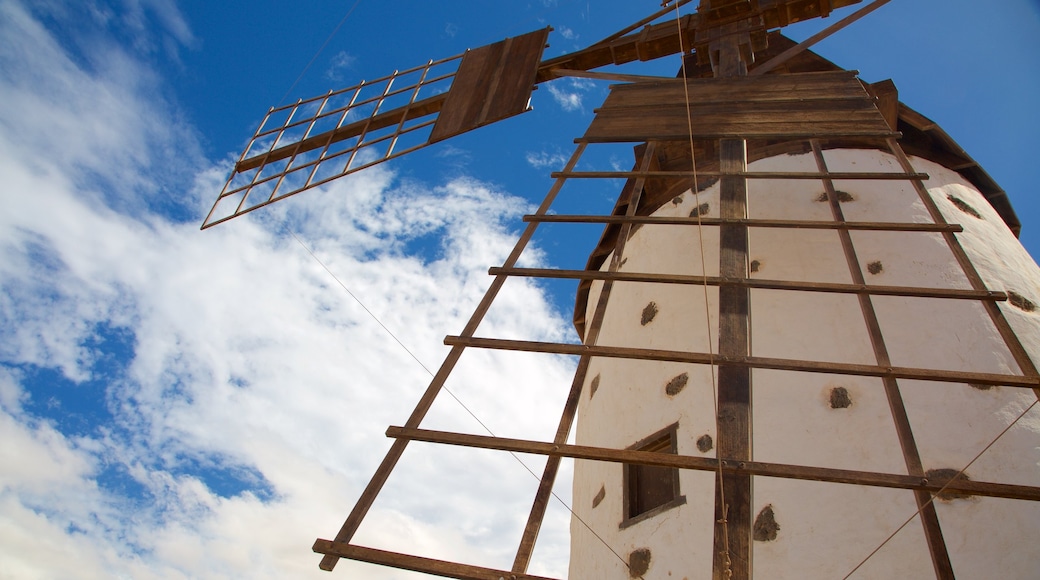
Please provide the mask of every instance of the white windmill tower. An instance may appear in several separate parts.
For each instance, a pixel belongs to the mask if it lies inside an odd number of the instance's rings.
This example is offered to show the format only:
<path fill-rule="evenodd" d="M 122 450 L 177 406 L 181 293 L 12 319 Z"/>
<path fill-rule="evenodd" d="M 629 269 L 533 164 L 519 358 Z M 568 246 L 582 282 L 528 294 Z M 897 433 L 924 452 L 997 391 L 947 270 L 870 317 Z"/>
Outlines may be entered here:
<path fill-rule="evenodd" d="M 999 187 L 935 124 L 899 102 L 892 82 L 868 84 L 811 52 L 774 32 L 791 22 L 823 16 L 860 0 L 702 0 L 697 12 L 650 25 L 688 2 L 681 1 L 578 53 L 541 61 L 549 29 L 538 31 L 270 112 L 205 221 L 204 228 L 387 159 L 524 111 L 534 84 L 567 75 L 614 80 L 611 92 L 519 240 L 461 335 L 444 340 L 453 348 L 404 427 L 389 428 L 395 443 L 335 539 L 315 542 L 325 570 L 344 557 L 455 578 L 533 578 L 526 572 L 561 458 L 575 458 L 571 578 L 840 578 L 853 573 L 872 578 L 1035 578 L 1034 538 L 1040 530 L 1040 426 L 1027 418 L 1039 395 L 1040 317 L 1035 313 L 1040 271 L 1014 238 L 1019 224 Z M 416 440 L 549 456 L 512 568 L 493 569 L 365 548 L 350 541 L 406 446 Z M 574 355 L 578 365 L 554 441 L 537 442 L 424 430 L 422 420 L 467 347 Z M 581 279 L 574 315 L 582 344 L 528 342 L 478 336 L 480 321 L 509 276 Z M 603 235 L 585 270 L 524 269 L 516 263 L 540 223 L 604 223 Z M 573 179 L 627 179 L 612 216 L 552 215 L 553 200 Z M 678 79 L 589 72 L 598 67 L 689 52 Z M 634 143 L 632 171 L 576 171 L 585 150 L 603 143 Z M 825 36 L 881 5 L 872 3 L 819 35 Z M 567 444 L 576 417 L 575 444 Z"/>

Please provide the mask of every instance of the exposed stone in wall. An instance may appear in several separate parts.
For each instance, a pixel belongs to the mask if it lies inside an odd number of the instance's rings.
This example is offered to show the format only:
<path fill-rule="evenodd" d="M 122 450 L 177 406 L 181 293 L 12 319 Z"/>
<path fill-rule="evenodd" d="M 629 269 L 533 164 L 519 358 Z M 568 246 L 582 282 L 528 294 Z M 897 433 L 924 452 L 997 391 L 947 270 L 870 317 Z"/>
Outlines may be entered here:
<path fill-rule="evenodd" d="M 829 399 L 830 405 L 832 409 L 838 409 L 847 408 L 852 406 L 852 401 L 849 395 L 847 388 L 843 387 L 835 387 L 831 389 Z"/>
<path fill-rule="evenodd" d="M 761 267 L 761 262 L 758 260 L 752 260 L 750 264 L 750 272 L 754 273 L 759 271 Z"/>
<path fill-rule="evenodd" d="M 639 578 L 648 572 L 651 560 L 651 551 L 647 548 L 640 548 L 630 553 L 629 558 L 629 573 L 631 578 Z"/>
<path fill-rule="evenodd" d="M 945 481 L 957 476 L 959 470 L 948 468 L 928 469 L 925 476 L 930 480 L 938 480 Z M 960 499 L 968 499 L 974 497 L 969 494 L 954 490 L 946 490 L 936 495 L 937 499 L 945 502 L 949 502 Z M 971 481 L 967 474 L 962 474 L 956 479 L 966 481 Z"/>
<path fill-rule="evenodd" d="M 1027 312 L 1034 312 L 1037 307 L 1035 303 L 1014 291 L 1008 291 L 1008 300 L 1011 305 Z"/>
<path fill-rule="evenodd" d="M 958 197 L 948 193 L 947 199 L 957 207 L 961 211 L 978 219 L 983 219 L 980 213 L 972 206 Z"/>
<path fill-rule="evenodd" d="M 695 442 L 699 451 L 703 453 L 707 453 L 713 449 L 713 440 L 710 434 L 704 434 Z"/>
<path fill-rule="evenodd" d="M 753 526 L 753 539 L 756 541 L 776 541 L 780 526 L 776 521 L 772 503 L 763 508 L 756 517 Z"/>
<path fill-rule="evenodd" d="M 654 320 L 655 316 L 658 314 L 658 310 L 657 306 L 655 302 L 651 301 L 646 306 L 643 310 L 641 316 L 641 325 L 645 326 Z"/>
<path fill-rule="evenodd" d="M 841 190 L 837 190 L 835 192 L 839 202 L 846 203 L 854 201 L 855 197 L 851 194 L 847 192 Z M 823 202 L 828 201 L 828 196 L 827 192 L 822 192 L 814 201 Z"/>
<path fill-rule="evenodd" d="M 592 504 L 593 509 L 598 507 L 605 497 L 606 493 L 605 486 L 601 486 L 599 491 L 593 499 Z"/>
<path fill-rule="evenodd" d="M 867 268 L 868 272 L 873 275 L 880 274 L 883 270 L 883 266 L 881 261 L 875 261 L 868 263 Z"/>
<path fill-rule="evenodd" d="M 709 213 L 710 209 L 710 205 L 707 203 L 703 203 L 698 206 L 692 209 L 690 213 L 690 217 L 698 217 L 705 216 Z"/>
<path fill-rule="evenodd" d="M 665 391 L 667 395 L 674 396 L 683 390 L 687 384 L 689 378 L 689 374 L 685 372 L 672 378 L 666 386 Z"/>

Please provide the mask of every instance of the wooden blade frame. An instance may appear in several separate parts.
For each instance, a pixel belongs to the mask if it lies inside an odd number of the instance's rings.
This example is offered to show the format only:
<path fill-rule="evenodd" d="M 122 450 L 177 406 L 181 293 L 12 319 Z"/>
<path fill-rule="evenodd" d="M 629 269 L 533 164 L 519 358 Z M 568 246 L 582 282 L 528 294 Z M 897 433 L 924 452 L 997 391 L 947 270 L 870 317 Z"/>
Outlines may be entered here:
<path fill-rule="evenodd" d="M 407 70 L 282 107 L 270 110 L 249 142 L 203 224 L 202 230 L 308 189 L 417 150 L 436 142 L 526 111 L 543 50 L 550 29 L 546 28 Z"/>
<path fill-rule="evenodd" d="M 494 280 L 460 335 L 445 337 L 451 350 L 405 425 L 386 431 L 395 442 L 334 540 L 316 540 L 313 550 L 324 555 L 320 567 L 330 571 L 342 557 L 448 577 L 484 580 L 539 578 L 526 574 L 561 460 L 567 458 L 714 471 L 732 480 L 766 477 L 907 490 L 915 495 L 938 578 L 950 578 L 949 559 L 931 500 L 940 491 L 1040 502 L 1040 487 L 951 478 L 926 478 L 899 392 L 899 381 L 911 379 L 943 383 L 965 383 L 1033 389 L 1040 396 L 1040 374 L 996 304 L 1007 296 L 987 289 L 954 234 L 962 228 L 946 222 L 922 183 L 928 176 L 914 170 L 890 129 L 875 117 L 835 128 L 827 118 L 788 122 L 800 118 L 802 109 L 792 101 L 760 116 L 756 130 L 774 139 L 787 140 L 795 150 L 805 143 L 818 159 L 818 172 L 754 172 L 741 168 L 716 172 L 737 180 L 772 179 L 812 180 L 825 188 L 833 210 L 831 221 L 749 219 L 741 216 L 694 219 L 636 215 L 647 180 L 666 178 L 691 182 L 689 173 L 654 170 L 655 149 L 664 142 L 682 139 L 667 133 L 647 143 L 632 171 L 574 171 L 586 148 L 596 143 L 631 141 L 609 121 L 627 116 L 620 108 L 610 107 L 578 145 L 563 171 L 554 173 L 555 181 L 535 214 L 525 217 L 526 227 L 503 266 L 489 270 Z M 675 361 L 742 370 L 767 369 L 881 378 L 907 466 L 906 473 L 896 474 L 757 462 L 748 457 L 727 455 L 720 445 L 721 461 L 709 458 L 567 444 L 590 363 L 594 357 L 626 358 L 650 361 Z M 707 284 L 741 289 L 772 288 L 795 292 L 840 292 L 858 295 L 877 356 L 877 364 L 853 364 L 757 357 L 750 353 L 735 355 L 596 345 L 613 285 L 633 282 L 663 284 Z M 548 456 L 511 569 L 492 569 L 384 551 L 351 544 L 352 538 L 408 444 L 410 440 Z M 619 271 L 632 227 L 662 225 L 717 228 L 833 229 L 838 232 L 851 271 L 859 271 L 850 230 L 915 232 L 943 237 L 971 284 L 971 290 L 866 285 L 861 276 L 852 284 L 776 281 L 738 277 L 698 277 Z M 578 362 L 554 439 L 550 442 L 510 439 L 424 430 L 419 426 L 466 348 L 475 348 L 577 356 Z M 894 368 L 887 356 L 870 297 L 877 294 L 979 302 L 1019 365 L 1021 374 L 991 374 L 928 368 Z M 584 321 L 584 344 L 537 342 L 479 337 L 475 333 L 505 282 L 513 276 L 604 280 L 591 321 Z M 611 261 L 606 268 L 581 271 L 518 268 L 516 264 L 541 223 L 602 223 L 619 231 L 612 241 Z M 931 215 L 932 223 L 851 222 L 844 219 L 832 182 L 848 178 L 910 183 Z M 595 180 L 628 179 L 613 216 L 551 215 L 551 206 L 570 179 Z M 846 145 L 851 142 L 890 152 L 901 164 L 901 173 L 831 173 L 823 161 L 821 141 L 805 133 L 816 124 L 819 134 Z M 848 90 L 855 78 L 846 74 L 825 78 L 819 75 L 790 75 L 783 83 L 807 83 L 820 98 L 855 99 Z M 775 80 L 753 80 L 739 88 L 745 99 L 775 100 Z M 694 124 L 695 139 L 729 139 L 718 131 L 718 111 L 705 109 L 705 124 Z M 699 84 L 697 103 L 728 99 L 733 87 L 723 84 Z M 645 121 L 639 130 L 653 132 L 658 123 L 640 108 L 628 111 Z M 654 81 L 658 91 L 676 91 Z M 623 93 L 643 88 L 618 88 Z"/>

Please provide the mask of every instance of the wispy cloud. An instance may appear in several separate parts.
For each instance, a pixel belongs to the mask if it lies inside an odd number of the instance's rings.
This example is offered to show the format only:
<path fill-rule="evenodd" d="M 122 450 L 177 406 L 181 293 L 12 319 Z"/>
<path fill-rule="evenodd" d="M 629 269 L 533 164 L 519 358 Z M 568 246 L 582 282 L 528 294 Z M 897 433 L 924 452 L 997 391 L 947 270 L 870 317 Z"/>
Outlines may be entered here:
<path fill-rule="evenodd" d="M 432 371 L 445 353 L 441 337 L 459 332 L 488 283 L 487 265 L 500 263 L 516 237 L 505 221 L 529 210 L 526 202 L 466 177 L 439 184 L 401 183 L 389 170 L 371 169 L 252 216 L 200 233 L 196 224 L 229 168 L 203 159 L 194 128 L 177 121 L 162 80 L 126 50 L 103 46 L 108 65 L 95 71 L 72 57 L 22 4 L 0 4 L 0 99 L 0 204 L 0 468 L 0 559 L 12 577 L 258 578 L 323 577 L 309 548 L 316 536 L 333 536 L 388 446 L 385 426 L 401 423 L 430 378 L 290 234 L 287 227 Z M 359 543 L 506 568 L 536 483 L 509 455 L 426 447 L 408 452 L 358 535 Z M 563 406 L 556 385 L 569 384 L 570 363 L 564 359 L 474 353 L 465 357 L 447 386 L 501 436 L 551 438 L 555 420 L 540 410 Z M 508 284 L 480 329 L 490 335 L 559 341 L 572 331 L 539 287 L 521 282 Z M 437 402 L 424 426 L 471 431 L 480 427 L 447 396 Z M 568 518 L 560 513 L 546 524 L 544 543 L 565 546 Z M 340 566 L 368 578 L 402 578 L 402 573 L 345 563 Z M 539 565 L 543 573 L 563 574 L 567 554 L 556 552 Z"/>
<path fill-rule="evenodd" d="M 529 152 L 526 155 L 526 161 L 532 166 L 537 169 L 556 168 L 562 167 L 567 162 L 567 156 L 558 150 L 551 152 L 547 151 Z"/>
<path fill-rule="evenodd" d="M 340 51 L 330 59 L 330 63 L 325 73 L 326 78 L 336 82 L 340 82 L 344 80 L 344 72 L 350 70 L 354 65 L 356 61 L 356 57 L 344 51 Z"/>
<path fill-rule="evenodd" d="M 563 38 L 569 40 L 573 40 L 578 39 L 579 35 L 571 29 L 565 26 L 560 26 L 557 30 Z"/>
<path fill-rule="evenodd" d="M 574 78 L 565 78 L 556 80 L 548 84 L 548 89 L 554 100 L 562 108 L 566 111 L 576 111 L 583 109 L 583 96 L 596 86 L 590 81 L 584 79 Z"/>

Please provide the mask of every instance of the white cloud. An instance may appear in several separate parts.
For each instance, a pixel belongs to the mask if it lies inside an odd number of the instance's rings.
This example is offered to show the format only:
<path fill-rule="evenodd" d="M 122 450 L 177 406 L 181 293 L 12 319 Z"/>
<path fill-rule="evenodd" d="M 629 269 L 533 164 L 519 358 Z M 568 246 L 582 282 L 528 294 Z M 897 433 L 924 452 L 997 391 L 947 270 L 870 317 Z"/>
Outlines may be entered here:
<path fill-rule="evenodd" d="M 589 80 L 577 78 L 564 78 L 548 83 L 548 90 L 558 105 L 566 111 L 574 111 L 581 110 L 583 106 L 583 96 L 593 88 L 595 84 Z"/>
<path fill-rule="evenodd" d="M 329 66 L 326 71 L 325 76 L 330 80 L 338 82 L 342 81 L 344 77 L 343 72 L 353 68 L 357 60 L 355 56 L 350 54 L 345 51 L 340 51 L 331 58 Z"/>
<path fill-rule="evenodd" d="M 533 167 L 537 169 L 555 168 L 558 169 L 562 168 L 568 158 L 566 155 L 559 151 L 550 152 L 546 151 L 541 151 L 537 152 L 528 152 L 525 157 L 526 161 Z"/>
<path fill-rule="evenodd" d="M 564 26 L 560 26 L 557 30 L 563 38 L 569 40 L 573 40 L 577 39 L 579 35 L 571 29 Z"/>
<path fill-rule="evenodd" d="M 171 207 L 162 200 L 175 194 L 198 217 L 228 170 L 202 159 L 193 129 L 176 121 L 175 107 L 163 97 L 162 79 L 114 45 L 97 45 L 108 65 L 89 71 L 70 56 L 19 2 L 0 3 L 0 98 L 0 205 L 0 455 L 0 559 L 13 577 L 254 578 L 323 577 L 309 548 L 315 536 L 332 537 L 390 443 L 382 434 L 389 424 L 401 424 L 430 379 L 281 226 L 290 225 L 338 278 L 433 371 L 446 351 L 441 337 L 458 333 L 489 282 L 486 266 L 500 263 L 516 238 L 503 221 L 529 210 L 523 201 L 465 177 L 435 186 L 399 182 L 388 170 L 373 169 L 211 230 L 170 218 Z M 413 444 L 360 532 L 358 541 L 488 565 L 507 566 L 536 484 L 508 455 Z M 556 419 L 542 410 L 561 408 L 572 365 L 560 358 L 467 352 L 448 386 L 500 435 L 551 438 Z M 572 332 L 538 286 L 511 280 L 478 334 L 558 341 Z M 56 369 L 59 399 L 95 382 L 103 385 L 105 423 L 75 434 L 41 410 L 31 374 L 38 369 Z M 115 375 L 98 370 L 107 353 L 97 343 L 110 328 L 126 329 L 134 355 Z M 479 427 L 444 394 L 432 409 L 427 426 L 479 432 Z M 543 542 L 566 545 L 566 516 L 558 516 Z M 401 573 L 343 563 L 370 578 L 399 578 Z M 562 575 L 566 556 L 556 552 L 540 568 Z M 223 493 L 211 479 L 230 476 L 244 489 Z M 419 243 L 437 241 L 425 254 L 415 255 Z M 171 25 L 181 43 L 192 37 Z"/>

